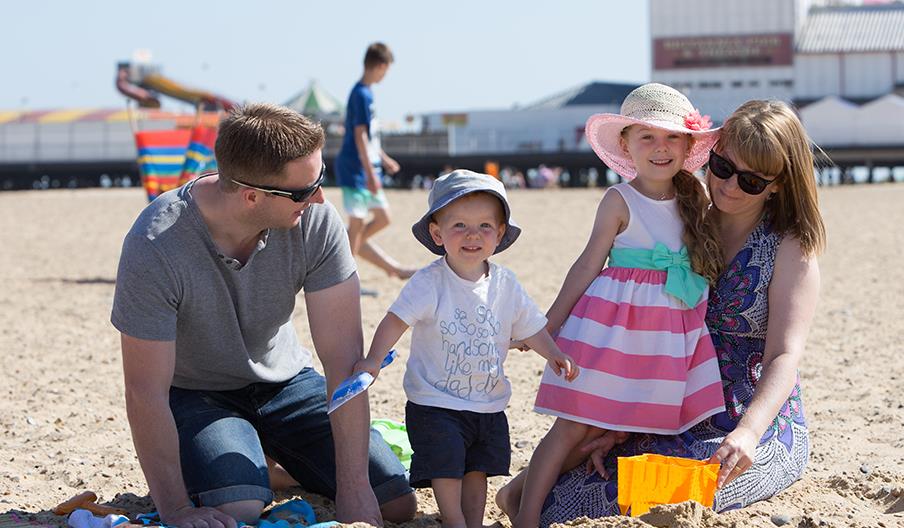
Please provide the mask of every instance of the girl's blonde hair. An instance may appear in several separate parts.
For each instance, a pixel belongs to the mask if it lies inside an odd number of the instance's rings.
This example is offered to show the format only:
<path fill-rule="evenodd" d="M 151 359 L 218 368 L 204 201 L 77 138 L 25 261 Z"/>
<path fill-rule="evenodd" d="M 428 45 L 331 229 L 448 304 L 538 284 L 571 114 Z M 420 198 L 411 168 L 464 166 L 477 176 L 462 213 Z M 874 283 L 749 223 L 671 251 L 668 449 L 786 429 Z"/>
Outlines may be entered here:
<path fill-rule="evenodd" d="M 722 270 L 722 256 L 716 224 L 706 221 L 710 200 L 701 181 L 691 173 L 682 169 L 672 179 L 675 188 L 678 212 L 684 226 L 682 239 L 688 250 L 692 269 L 705 278 L 711 284 L 715 284 Z M 694 137 L 688 134 L 687 150 L 690 151 L 694 143 Z M 623 129 L 621 133 L 623 139 L 627 142 L 627 134 L 632 125 Z"/>
<path fill-rule="evenodd" d="M 775 177 L 779 190 L 764 204 L 773 230 L 779 233 L 792 235 L 798 239 L 804 254 L 810 256 L 818 254 L 824 249 L 826 242 L 824 223 L 819 211 L 811 141 L 797 116 L 788 105 L 780 101 L 752 100 L 743 104 L 727 119 L 722 128 L 719 143 L 721 147 L 728 150 L 752 169 L 769 177 Z"/>

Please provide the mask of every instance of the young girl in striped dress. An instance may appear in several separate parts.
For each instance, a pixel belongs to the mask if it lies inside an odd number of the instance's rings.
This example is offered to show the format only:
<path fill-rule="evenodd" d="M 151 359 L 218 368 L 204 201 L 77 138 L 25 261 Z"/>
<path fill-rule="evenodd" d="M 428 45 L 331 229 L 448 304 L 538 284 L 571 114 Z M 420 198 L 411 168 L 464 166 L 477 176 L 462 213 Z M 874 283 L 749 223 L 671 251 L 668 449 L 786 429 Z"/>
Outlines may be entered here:
<path fill-rule="evenodd" d="M 600 202 L 589 242 L 569 272 L 548 314 L 548 329 L 561 349 L 572 357 L 582 370 L 580 378 L 566 385 L 547 369 L 542 379 L 534 410 L 558 417 L 532 456 L 522 491 L 506 490 L 511 497 L 521 496 L 520 504 L 501 504 L 517 527 L 537 526 L 542 505 L 559 474 L 580 464 L 586 456 L 578 447 L 608 431 L 678 434 L 725 408 L 717 358 L 704 321 L 708 286 L 718 276 L 721 256 L 713 228 L 703 221 L 709 202 L 701 182 L 691 173 L 702 166 L 718 136 L 706 117 L 701 116 L 683 94 L 665 85 L 650 83 L 635 89 L 624 101 L 620 114 L 596 114 L 587 121 L 586 137 L 597 155 L 628 182 L 611 187 Z"/>

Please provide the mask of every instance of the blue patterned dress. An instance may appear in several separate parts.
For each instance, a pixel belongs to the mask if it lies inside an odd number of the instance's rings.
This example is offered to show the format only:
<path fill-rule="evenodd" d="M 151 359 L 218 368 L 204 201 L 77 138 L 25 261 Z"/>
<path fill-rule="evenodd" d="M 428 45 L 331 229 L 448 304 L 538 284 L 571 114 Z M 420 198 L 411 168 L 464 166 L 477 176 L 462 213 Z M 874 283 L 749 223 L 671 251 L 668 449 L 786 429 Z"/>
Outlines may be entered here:
<path fill-rule="evenodd" d="M 562 475 L 544 503 L 540 526 L 571 520 L 581 516 L 595 518 L 620 514 L 617 503 L 617 457 L 651 453 L 707 460 L 717 449 L 726 435 L 734 429 L 750 403 L 761 374 L 768 317 L 768 288 L 772 278 L 776 251 L 782 237 L 771 230 L 767 220 L 757 226 L 711 290 L 706 322 L 711 332 L 721 371 L 726 405 L 726 411 L 705 420 L 684 433 L 673 436 L 634 434 L 623 444 L 612 450 L 604 463 L 613 478 L 606 482 L 596 473 L 587 476 L 583 465 Z M 723 511 L 740 508 L 772 496 L 801 477 L 809 456 L 809 442 L 798 380 L 787 400 L 760 440 L 753 466 L 715 495 L 714 510 Z"/>

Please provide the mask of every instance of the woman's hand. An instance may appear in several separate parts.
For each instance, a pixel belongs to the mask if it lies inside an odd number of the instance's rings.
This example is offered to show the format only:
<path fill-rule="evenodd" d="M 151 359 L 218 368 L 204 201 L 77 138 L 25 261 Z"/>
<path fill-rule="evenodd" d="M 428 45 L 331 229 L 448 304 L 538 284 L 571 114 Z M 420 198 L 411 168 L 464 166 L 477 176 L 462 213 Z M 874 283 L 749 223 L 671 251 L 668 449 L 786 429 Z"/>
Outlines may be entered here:
<path fill-rule="evenodd" d="M 752 466 L 760 438 L 749 428 L 739 426 L 725 437 L 721 445 L 708 461 L 712 463 L 720 463 L 721 467 L 719 471 L 716 488 L 720 489 Z"/>
<path fill-rule="evenodd" d="M 588 475 L 595 470 L 606 480 L 609 480 L 610 476 L 604 465 L 604 459 L 615 445 L 621 444 L 630 437 L 630 433 L 618 431 L 606 431 L 603 435 L 587 443 L 580 447 L 580 451 L 584 453 L 589 453 L 586 469 Z"/>

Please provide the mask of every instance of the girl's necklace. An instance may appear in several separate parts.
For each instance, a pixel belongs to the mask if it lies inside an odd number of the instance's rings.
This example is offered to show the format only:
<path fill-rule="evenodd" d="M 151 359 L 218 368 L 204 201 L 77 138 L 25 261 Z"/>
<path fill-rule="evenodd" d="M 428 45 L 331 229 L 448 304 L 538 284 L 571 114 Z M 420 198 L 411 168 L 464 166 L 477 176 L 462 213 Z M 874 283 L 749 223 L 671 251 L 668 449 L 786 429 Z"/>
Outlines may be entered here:
<path fill-rule="evenodd" d="M 675 191 L 673 190 L 662 193 L 658 195 L 651 195 L 644 192 L 638 190 L 641 194 L 647 197 L 656 201 L 662 201 L 669 200 L 675 197 Z"/>
<path fill-rule="evenodd" d="M 658 201 L 662 201 L 669 200 L 675 197 L 676 192 L 674 188 L 658 195 L 652 195 L 647 193 L 640 189 L 635 185 L 630 185 L 633 187 L 641 194 L 653 200 Z"/>

